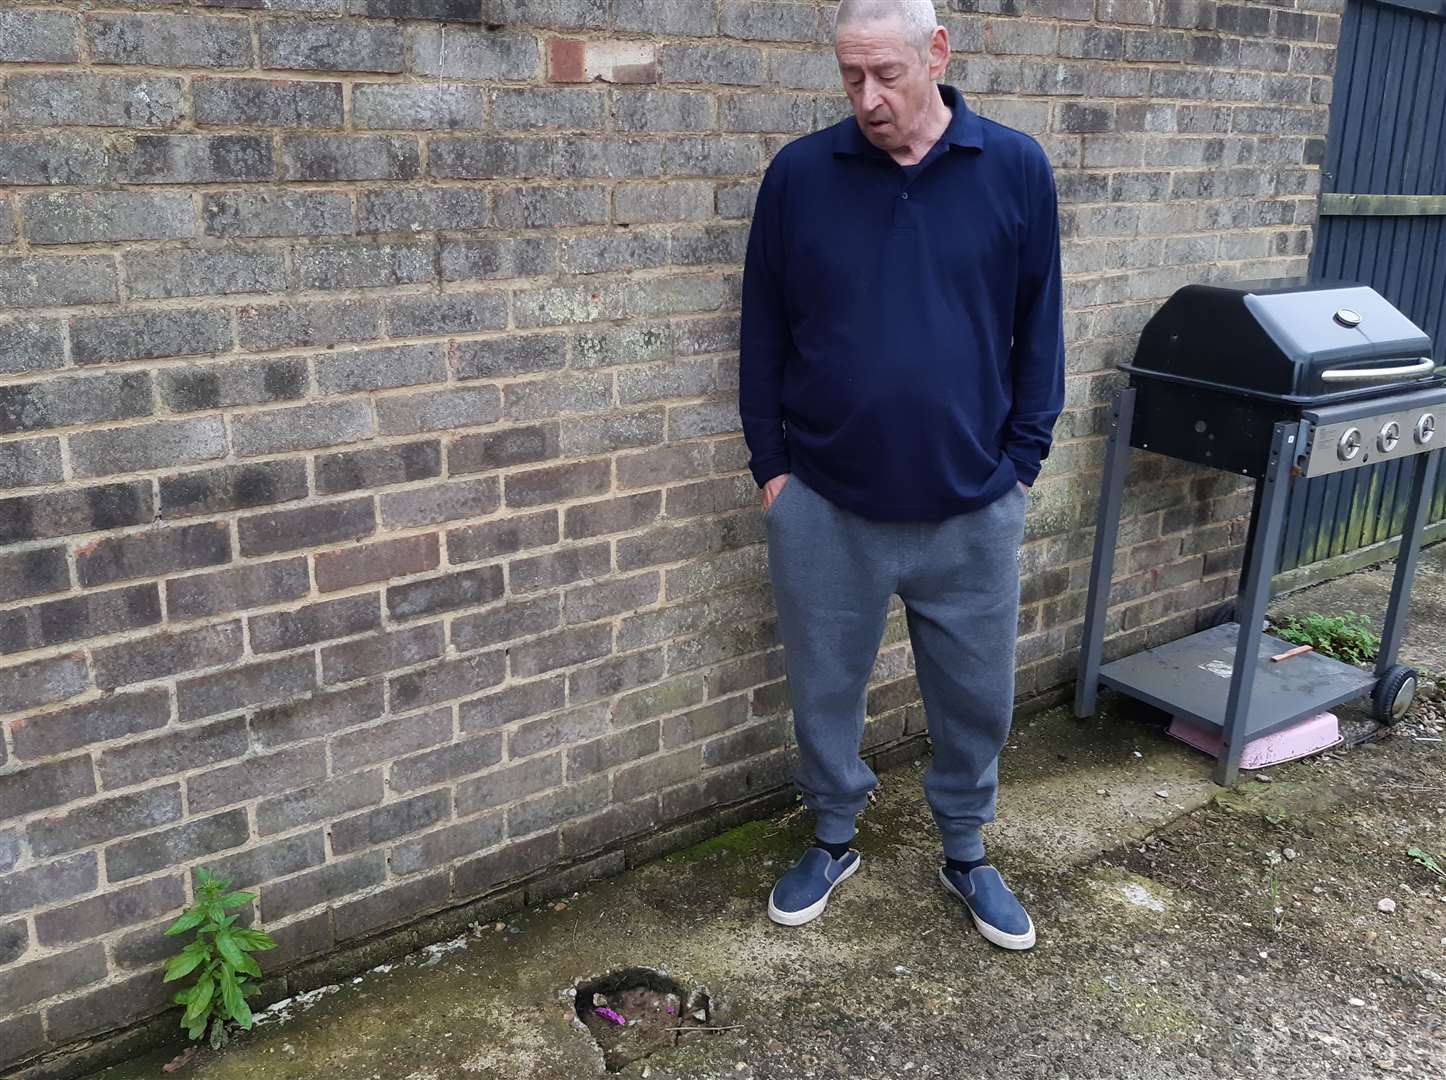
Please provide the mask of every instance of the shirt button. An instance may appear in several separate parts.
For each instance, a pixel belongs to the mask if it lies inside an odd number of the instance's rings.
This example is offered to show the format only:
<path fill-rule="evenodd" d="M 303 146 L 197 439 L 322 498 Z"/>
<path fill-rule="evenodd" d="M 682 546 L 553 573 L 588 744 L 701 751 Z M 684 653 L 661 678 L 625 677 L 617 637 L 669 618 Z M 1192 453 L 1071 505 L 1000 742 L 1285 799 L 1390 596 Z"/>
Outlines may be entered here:
<path fill-rule="evenodd" d="M 903 192 L 900 197 L 904 200 L 909 200 L 909 192 Z"/>

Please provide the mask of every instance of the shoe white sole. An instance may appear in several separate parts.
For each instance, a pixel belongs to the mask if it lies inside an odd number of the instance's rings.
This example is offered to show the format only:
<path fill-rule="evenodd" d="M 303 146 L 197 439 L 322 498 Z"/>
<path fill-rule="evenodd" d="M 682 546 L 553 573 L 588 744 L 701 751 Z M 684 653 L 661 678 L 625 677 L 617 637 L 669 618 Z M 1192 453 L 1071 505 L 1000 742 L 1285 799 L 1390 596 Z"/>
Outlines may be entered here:
<path fill-rule="evenodd" d="M 771 891 L 767 911 L 769 918 L 776 923 L 785 926 L 797 926 L 805 924 L 816 918 L 824 911 L 833 890 L 850 877 L 859 869 L 862 860 L 860 856 L 846 869 L 819 900 L 805 908 L 791 912 L 782 911 L 775 906 Z"/>
<path fill-rule="evenodd" d="M 952 884 L 942 870 L 938 871 L 940 880 L 946 889 L 961 902 L 969 913 L 977 929 L 986 940 L 1002 948 L 1019 951 L 1028 950 L 1036 944 L 1036 934 L 1032 919 L 1026 914 L 1030 926 L 1024 934 L 1009 934 L 981 920 L 974 912 L 958 889 Z"/>

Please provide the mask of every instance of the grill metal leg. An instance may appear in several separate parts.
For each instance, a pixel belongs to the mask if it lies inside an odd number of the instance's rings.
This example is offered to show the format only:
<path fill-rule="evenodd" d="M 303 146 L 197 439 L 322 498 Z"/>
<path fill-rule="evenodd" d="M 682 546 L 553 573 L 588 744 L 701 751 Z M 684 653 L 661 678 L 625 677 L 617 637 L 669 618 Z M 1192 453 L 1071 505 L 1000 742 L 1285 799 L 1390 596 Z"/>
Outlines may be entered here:
<path fill-rule="evenodd" d="M 1416 568 L 1441 454 L 1439 450 L 1421 456 L 1415 467 L 1407 518 L 1399 551 L 1375 673 L 1379 677 L 1396 664 L 1405 629 L 1409 605 L 1410 591 Z"/>
<path fill-rule="evenodd" d="M 1103 486 L 1098 511 L 1074 709 L 1077 717 L 1087 717 L 1095 711 L 1098 694 L 1098 681 L 1102 660 L 1105 625 L 1117 543 L 1124 484 L 1130 458 L 1130 439 L 1136 393 L 1134 388 L 1125 388 L 1116 397 L 1103 476 Z"/>
<path fill-rule="evenodd" d="M 1269 463 L 1261 484 L 1260 511 L 1253 530 L 1251 549 L 1247 554 L 1248 571 L 1240 593 L 1237 614 L 1239 629 L 1224 724 L 1223 743 L 1215 774 L 1216 783 L 1231 787 L 1238 778 L 1240 762 L 1246 740 L 1246 727 L 1262 636 L 1262 624 L 1269 599 L 1271 582 L 1277 563 L 1291 470 L 1297 447 L 1298 424 L 1277 423 L 1274 427 Z"/>

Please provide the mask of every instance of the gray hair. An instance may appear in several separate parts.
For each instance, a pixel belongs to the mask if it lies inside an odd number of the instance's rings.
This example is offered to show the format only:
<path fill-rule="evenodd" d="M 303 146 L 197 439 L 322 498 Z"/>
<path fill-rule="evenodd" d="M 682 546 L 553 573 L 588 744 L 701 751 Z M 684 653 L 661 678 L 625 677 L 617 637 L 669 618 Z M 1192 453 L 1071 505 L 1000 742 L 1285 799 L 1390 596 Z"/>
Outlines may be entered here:
<path fill-rule="evenodd" d="M 893 21 L 900 24 L 906 40 L 922 52 L 927 49 L 935 30 L 939 25 L 933 0 L 842 0 L 835 14 L 835 36 L 843 27 L 864 22 Z"/>

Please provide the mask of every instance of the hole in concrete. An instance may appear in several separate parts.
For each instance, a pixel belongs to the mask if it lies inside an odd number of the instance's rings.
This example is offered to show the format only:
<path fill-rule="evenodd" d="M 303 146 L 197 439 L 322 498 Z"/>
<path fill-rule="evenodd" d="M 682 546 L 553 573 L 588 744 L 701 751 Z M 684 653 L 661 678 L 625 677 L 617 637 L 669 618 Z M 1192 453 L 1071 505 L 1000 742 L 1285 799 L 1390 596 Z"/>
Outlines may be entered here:
<path fill-rule="evenodd" d="M 576 985 L 575 1013 L 602 1051 L 607 1072 L 617 1072 L 633 1062 L 676 1046 L 691 1030 L 701 1037 L 713 1026 L 713 1008 L 708 991 L 702 987 L 690 992 L 661 970 L 639 967 L 616 971 Z"/>

